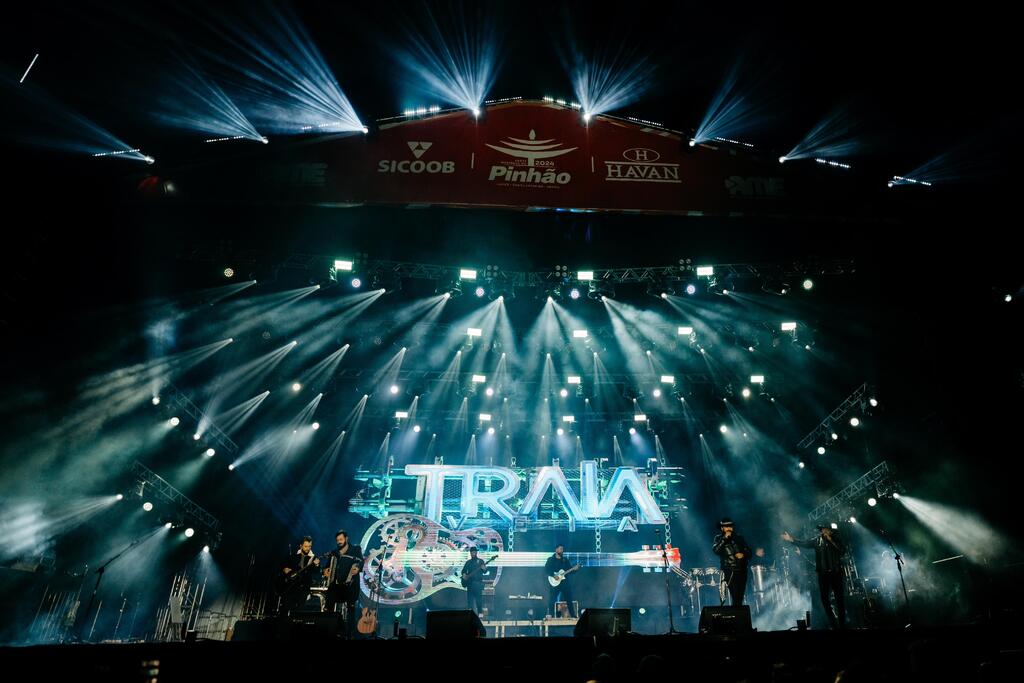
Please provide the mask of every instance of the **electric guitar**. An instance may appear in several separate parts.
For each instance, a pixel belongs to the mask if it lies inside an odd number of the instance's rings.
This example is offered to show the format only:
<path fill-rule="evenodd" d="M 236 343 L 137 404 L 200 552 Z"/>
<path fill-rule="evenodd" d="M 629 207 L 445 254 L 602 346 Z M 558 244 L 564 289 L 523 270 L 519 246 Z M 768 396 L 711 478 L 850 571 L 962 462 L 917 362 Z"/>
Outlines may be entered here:
<path fill-rule="evenodd" d="M 569 569 L 559 570 L 553 574 L 547 577 L 550 586 L 556 587 L 562 583 L 568 575 L 580 569 L 581 565 L 577 564 Z"/>
<path fill-rule="evenodd" d="M 463 573 L 461 577 L 461 584 L 463 588 L 468 587 L 469 583 L 474 579 L 476 575 L 485 571 L 490 563 L 497 559 L 498 555 L 494 555 L 490 559 L 486 560 L 483 566 L 479 566 L 468 573 Z"/>
<path fill-rule="evenodd" d="M 274 582 L 274 591 L 277 597 L 282 597 L 292 589 L 311 567 L 317 567 L 311 559 L 305 566 L 298 570 L 287 573 L 279 573 Z M 326 558 L 330 553 L 323 553 L 315 556 L 315 558 Z"/>
<path fill-rule="evenodd" d="M 365 552 L 360 581 L 363 594 L 375 600 L 379 590 L 380 604 L 390 606 L 412 604 L 444 589 L 461 587 L 461 568 L 468 558 L 467 546 L 476 546 L 482 559 L 494 559 L 495 575 L 493 582 L 497 586 L 505 567 L 544 567 L 551 552 L 503 552 L 504 540 L 498 531 L 485 527 L 451 530 L 421 515 L 402 513 L 380 519 L 368 529 L 360 546 L 373 549 Z M 586 567 L 642 567 L 644 572 L 659 572 L 665 569 L 664 553 L 667 558 L 669 572 L 681 566 L 681 556 L 677 547 L 643 546 L 641 551 L 616 553 L 566 553 L 565 557 L 571 562 Z M 378 573 L 382 581 L 377 585 Z"/>

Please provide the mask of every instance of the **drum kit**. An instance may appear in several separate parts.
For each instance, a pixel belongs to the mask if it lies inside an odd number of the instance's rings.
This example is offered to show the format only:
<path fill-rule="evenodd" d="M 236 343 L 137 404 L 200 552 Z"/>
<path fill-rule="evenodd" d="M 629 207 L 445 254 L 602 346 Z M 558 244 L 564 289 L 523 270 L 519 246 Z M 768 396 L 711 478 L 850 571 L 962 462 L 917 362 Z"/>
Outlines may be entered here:
<path fill-rule="evenodd" d="M 719 568 L 715 567 L 698 568 L 683 573 L 683 584 L 688 590 L 689 607 L 693 614 L 699 614 L 704 606 L 728 604 L 728 592 L 725 573 Z M 789 593 L 783 589 L 783 581 L 779 571 L 773 566 L 758 564 L 748 567 L 748 586 L 753 595 L 751 603 L 756 613 L 776 605 L 782 605 Z M 684 613 L 686 608 L 684 597 Z"/>

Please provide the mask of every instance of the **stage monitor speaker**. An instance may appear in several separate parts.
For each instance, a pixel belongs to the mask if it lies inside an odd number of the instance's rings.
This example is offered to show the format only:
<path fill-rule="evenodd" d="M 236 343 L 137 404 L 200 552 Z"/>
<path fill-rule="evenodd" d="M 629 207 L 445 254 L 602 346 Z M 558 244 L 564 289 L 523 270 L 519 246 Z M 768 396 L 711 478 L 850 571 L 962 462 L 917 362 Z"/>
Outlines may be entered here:
<path fill-rule="evenodd" d="M 631 611 L 627 609 L 616 609 L 584 608 L 574 628 L 574 636 L 590 637 L 595 636 L 609 636 L 620 635 L 631 631 Z"/>
<path fill-rule="evenodd" d="M 469 639 L 480 637 L 486 637 L 486 631 L 476 613 L 471 610 L 433 610 L 426 613 L 426 638 L 454 640 Z"/>
<path fill-rule="evenodd" d="M 703 608 L 701 614 L 699 622 L 699 632 L 714 635 L 737 635 L 750 633 L 752 630 L 749 606 L 743 605 L 741 606 L 708 606 Z"/>
<path fill-rule="evenodd" d="M 236 621 L 232 634 L 231 641 L 272 641 L 278 636 L 278 620 L 274 618 L 266 618 L 257 620 L 240 620 Z"/>

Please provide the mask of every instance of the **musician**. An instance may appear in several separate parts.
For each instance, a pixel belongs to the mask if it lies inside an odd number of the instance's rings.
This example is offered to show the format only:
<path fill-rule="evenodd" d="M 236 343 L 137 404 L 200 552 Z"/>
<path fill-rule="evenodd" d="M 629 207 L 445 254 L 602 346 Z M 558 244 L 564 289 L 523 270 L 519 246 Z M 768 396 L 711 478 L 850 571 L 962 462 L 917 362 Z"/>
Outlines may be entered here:
<path fill-rule="evenodd" d="M 310 536 L 304 536 L 297 552 L 284 558 L 280 566 L 281 573 L 288 583 L 281 597 L 281 611 L 285 612 L 302 609 L 307 601 L 315 571 L 315 567 L 319 567 L 321 560 L 312 552 L 312 540 Z M 296 578 L 292 578 L 292 574 L 299 574 Z"/>
<path fill-rule="evenodd" d="M 712 550 L 720 559 L 720 566 L 724 575 L 723 579 L 727 585 L 733 607 L 743 604 L 747 581 L 747 572 L 751 549 L 742 536 L 735 534 L 734 523 L 727 518 L 720 521 L 719 526 L 721 533 L 715 537 Z"/>
<path fill-rule="evenodd" d="M 478 548 L 473 546 L 469 549 L 470 557 L 463 566 L 461 573 L 462 579 L 466 581 L 467 601 L 467 608 L 474 611 L 479 615 L 483 613 L 483 605 L 484 574 L 489 573 L 486 563 L 478 557 Z"/>
<path fill-rule="evenodd" d="M 571 581 L 568 572 L 575 570 L 564 556 L 564 545 L 558 544 L 555 549 L 553 555 L 547 559 L 545 566 L 546 576 L 551 577 L 563 569 L 566 573 L 565 578 L 556 586 L 547 585 L 549 590 L 548 611 L 548 616 L 557 616 L 555 612 L 555 605 L 559 597 L 566 602 L 567 608 L 571 610 L 571 605 L 573 601 Z"/>
<path fill-rule="evenodd" d="M 842 558 L 846 548 L 836 533 L 830 526 L 818 526 L 819 534 L 817 538 L 802 540 L 795 539 L 788 531 L 782 534 L 782 539 L 799 547 L 813 548 L 815 552 L 815 567 L 818 577 L 819 595 L 823 609 L 833 630 L 845 628 L 844 576 Z M 830 592 L 834 595 L 839 620 L 831 607 Z"/>
<path fill-rule="evenodd" d="M 341 604 L 346 606 L 345 615 L 347 633 L 350 639 L 355 637 L 356 629 L 356 615 L 357 603 L 360 592 L 360 581 L 358 575 L 363 566 L 363 556 L 360 546 L 349 542 L 348 532 L 340 529 L 336 534 L 336 549 L 329 553 L 328 569 L 323 572 L 328 579 L 327 606 L 328 611 L 340 611 Z"/>

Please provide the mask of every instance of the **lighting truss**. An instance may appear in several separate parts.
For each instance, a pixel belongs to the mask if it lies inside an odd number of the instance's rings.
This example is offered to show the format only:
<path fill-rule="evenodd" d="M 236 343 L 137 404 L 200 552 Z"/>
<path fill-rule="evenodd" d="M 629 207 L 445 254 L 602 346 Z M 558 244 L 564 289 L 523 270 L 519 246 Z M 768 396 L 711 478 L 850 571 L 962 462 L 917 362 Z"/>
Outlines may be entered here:
<path fill-rule="evenodd" d="M 839 423 L 848 412 L 856 408 L 861 408 L 867 400 L 868 396 L 867 383 L 863 383 L 809 433 L 797 444 L 797 448 L 802 450 L 824 439 L 831 441 L 831 434 L 834 430 L 833 426 Z"/>
<path fill-rule="evenodd" d="M 132 464 L 131 470 L 140 491 L 148 491 L 148 495 L 154 495 L 177 507 L 188 516 L 195 520 L 196 524 L 203 527 L 212 534 L 216 534 L 219 530 L 220 522 L 216 517 L 204 509 L 147 467 L 137 461 Z"/>
<path fill-rule="evenodd" d="M 812 527 L 825 518 L 832 522 L 832 514 L 851 504 L 858 504 L 863 498 L 866 493 L 873 496 L 879 488 L 900 489 L 899 485 L 895 480 L 895 474 L 894 470 L 887 461 L 883 461 L 823 503 L 808 513 L 808 526 Z"/>
<path fill-rule="evenodd" d="M 208 425 L 203 433 L 205 439 L 216 444 L 219 450 L 232 455 L 237 454 L 239 448 L 231 438 L 213 423 L 211 419 L 185 394 L 172 384 L 164 393 L 170 405 L 196 421 L 197 425 L 201 423 Z"/>

